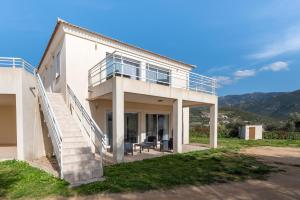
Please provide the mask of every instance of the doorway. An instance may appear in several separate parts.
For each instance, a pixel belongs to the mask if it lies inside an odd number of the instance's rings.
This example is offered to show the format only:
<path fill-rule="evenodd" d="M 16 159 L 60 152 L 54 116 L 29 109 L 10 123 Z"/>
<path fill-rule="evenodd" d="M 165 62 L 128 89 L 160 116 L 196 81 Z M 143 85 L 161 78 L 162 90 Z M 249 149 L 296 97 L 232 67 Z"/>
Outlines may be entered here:
<path fill-rule="evenodd" d="M 5 159 L 16 159 L 17 157 L 17 136 L 16 115 L 16 98 L 14 94 L 0 94 L 0 160 Z"/>
<path fill-rule="evenodd" d="M 124 142 L 137 143 L 138 141 L 138 127 L 139 129 L 138 122 L 138 113 L 125 113 L 124 116 Z M 110 149 L 112 152 L 113 148 L 113 125 L 112 121 L 113 119 L 112 112 L 107 112 L 107 117 L 106 115 L 107 123 L 107 129 L 106 144 L 110 146 Z"/>
<path fill-rule="evenodd" d="M 146 114 L 146 136 L 155 136 L 157 139 L 157 141 L 166 140 L 170 139 L 169 138 L 169 115 L 167 114 Z"/>

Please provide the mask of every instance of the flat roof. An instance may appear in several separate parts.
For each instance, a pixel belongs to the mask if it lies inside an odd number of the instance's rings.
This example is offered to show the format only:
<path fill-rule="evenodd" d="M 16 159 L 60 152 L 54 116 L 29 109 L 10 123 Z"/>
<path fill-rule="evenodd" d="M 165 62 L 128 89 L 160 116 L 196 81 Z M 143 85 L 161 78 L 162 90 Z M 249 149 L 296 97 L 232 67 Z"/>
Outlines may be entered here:
<path fill-rule="evenodd" d="M 184 62 L 173 59 L 144 49 L 127 43 L 120 41 L 104 35 L 91 31 L 87 29 L 70 23 L 66 21 L 59 18 L 58 17 L 57 22 L 55 28 L 47 45 L 46 50 L 45 50 L 41 59 L 38 66 L 38 70 L 40 67 L 40 66 L 45 58 L 46 55 L 50 47 L 52 41 L 55 35 L 58 30 L 60 24 L 64 24 L 81 30 L 95 35 L 99 37 L 103 37 L 104 38 L 120 44 L 145 52 L 161 58 L 169 60 L 177 63 L 183 65 L 193 68 L 197 67 L 196 66 L 191 64 L 184 63 Z"/>

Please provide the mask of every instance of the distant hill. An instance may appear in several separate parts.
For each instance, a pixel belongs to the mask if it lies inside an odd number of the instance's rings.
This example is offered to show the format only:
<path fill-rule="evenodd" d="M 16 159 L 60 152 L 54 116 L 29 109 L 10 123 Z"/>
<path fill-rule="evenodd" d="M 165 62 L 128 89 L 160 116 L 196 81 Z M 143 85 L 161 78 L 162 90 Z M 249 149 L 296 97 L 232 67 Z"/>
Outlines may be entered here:
<path fill-rule="evenodd" d="M 300 89 L 292 92 L 284 92 L 262 93 L 254 93 L 239 95 L 230 95 L 222 97 L 219 97 L 219 109 L 229 111 L 231 110 L 237 112 L 247 112 L 257 114 L 257 115 L 272 118 L 281 119 L 286 120 L 289 114 L 289 113 L 296 112 L 300 112 Z"/>

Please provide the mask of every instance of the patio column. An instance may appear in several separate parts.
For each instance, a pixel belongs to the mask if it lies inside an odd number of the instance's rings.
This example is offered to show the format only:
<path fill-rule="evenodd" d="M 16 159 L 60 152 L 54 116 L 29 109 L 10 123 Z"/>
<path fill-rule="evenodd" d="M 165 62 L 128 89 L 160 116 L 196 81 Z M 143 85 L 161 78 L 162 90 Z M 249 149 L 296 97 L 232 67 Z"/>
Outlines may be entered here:
<path fill-rule="evenodd" d="M 189 107 L 184 107 L 183 110 L 183 144 L 189 144 Z"/>
<path fill-rule="evenodd" d="M 182 99 L 178 99 L 173 102 L 173 139 L 173 146 L 174 152 L 179 153 L 183 152 L 182 151 Z"/>
<path fill-rule="evenodd" d="M 113 117 L 113 155 L 115 162 L 119 163 L 124 161 L 124 156 L 124 93 L 122 85 L 122 81 L 119 77 L 115 77 L 113 81 L 112 103 Z"/>
<path fill-rule="evenodd" d="M 218 117 L 218 104 L 216 101 L 216 103 L 210 106 L 210 147 L 213 148 L 217 148 L 217 138 L 218 132 L 217 134 Z"/>

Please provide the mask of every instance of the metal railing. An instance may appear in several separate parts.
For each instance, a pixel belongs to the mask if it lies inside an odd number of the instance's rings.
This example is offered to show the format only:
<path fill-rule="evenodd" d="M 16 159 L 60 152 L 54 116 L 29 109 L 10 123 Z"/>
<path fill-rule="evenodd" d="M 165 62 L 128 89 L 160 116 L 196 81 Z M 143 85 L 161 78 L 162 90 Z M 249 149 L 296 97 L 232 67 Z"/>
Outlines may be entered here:
<path fill-rule="evenodd" d="M 154 83 L 168 86 L 173 87 L 186 89 L 198 92 L 202 92 L 210 94 L 216 95 L 216 88 L 217 84 L 215 79 L 208 77 L 195 73 L 188 71 L 178 70 L 180 69 L 170 70 L 173 68 L 165 69 L 157 67 L 158 70 L 154 71 L 148 66 L 142 68 L 137 60 L 129 58 L 123 56 L 117 52 L 114 52 L 98 63 L 88 71 L 89 88 L 94 87 L 104 82 L 112 77 L 116 76 L 120 76 L 132 79 L 139 80 L 146 82 Z M 125 59 L 129 60 L 129 62 L 123 61 Z M 133 62 L 130 65 L 130 60 Z"/>
<path fill-rule="evenodd" d="M 36 68 L 29 64 L 28 62 L 21 58 L 5 57 L 0 57 L 0 67 L 17 68 L 22 68 L 24 69 L 30 73 L 34 75 L 36 74 Z"/>
<path fill-rule="evenodd" d="M 53 145 L 54 152 L 56 156 L 58 163 L 60 167 L 61 173 L 60 172 L 61 178 L 63 175 L 62 170 L 63 172 L 62 151 L 62 134 L 58 123 L 56 119 L 55 115 L 51 106 L 41 79 L 39 75 L 40 74 L 37 74 L 38 84 L 38 94 L 42 111 L 43 111 L 44 118 L 47 125 L 49 134 Z"/>
<path fill-rule="evenodd" d="M 91 147 L 95 147 L 95 150 L 97 150 L 100 156 L 101 168 L 103 165 L 103 152 L 105 149 L 105 137 L 102 131 L 97 124 L 93 119 L 88 113 L 79 100 L 76 96 L 72 89 L 71 89 L 69 85 L 67 85 L 67 89 L 68 93 L 67 98 L 67 103 L 71 110 L 71 114 L 76 117 L 80 124 L 81 128 L 88 138 L 89 138 Z"/>

